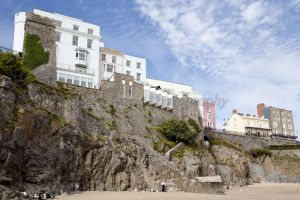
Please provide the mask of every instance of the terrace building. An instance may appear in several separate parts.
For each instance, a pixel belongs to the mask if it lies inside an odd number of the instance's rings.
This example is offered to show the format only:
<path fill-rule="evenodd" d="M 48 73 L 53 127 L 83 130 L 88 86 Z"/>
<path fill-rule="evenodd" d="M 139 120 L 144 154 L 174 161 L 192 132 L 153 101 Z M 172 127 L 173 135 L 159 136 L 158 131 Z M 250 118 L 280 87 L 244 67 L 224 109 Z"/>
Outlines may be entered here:
<path fill-rule="evenodd" d="M 58 81 L 70 84 L 78 85 L 84 87 L 95 88 L 99 88 L 101 84 L 99 62 L 99 48 L 105 46 L 101 41 L 100 27 L 96 25 L 85 22 L 79 19 L 74 18 L 55 13 L 52 13 L 36 9 L 34 9 L 32 13 L 40 16 L 49 18 L 56 26 L 55 30 L 56 32 L 56 58 L 57 80 Z M 26 12 L 20 12 L 15 14 L 14 37 L 13 49 L 19 52 L 23 52 L 23 45 L 25 34 Z"/>
<path fill-rule="evenodd" d="M 270 106 L 266 106 L 264 105 L 266 104 L 262 103 L 261 104 L 257 104 L 257 115 L 259 116 L 263 116 L 268 119 L 269 119 L 269 125 L 272 130 L 272 134 L 276 136 L 280 136 L 294 138 L 296 137 L 296 135 L 294 127 L 293 116 L 292 111 L 284 109 L 274 107 Z"/>

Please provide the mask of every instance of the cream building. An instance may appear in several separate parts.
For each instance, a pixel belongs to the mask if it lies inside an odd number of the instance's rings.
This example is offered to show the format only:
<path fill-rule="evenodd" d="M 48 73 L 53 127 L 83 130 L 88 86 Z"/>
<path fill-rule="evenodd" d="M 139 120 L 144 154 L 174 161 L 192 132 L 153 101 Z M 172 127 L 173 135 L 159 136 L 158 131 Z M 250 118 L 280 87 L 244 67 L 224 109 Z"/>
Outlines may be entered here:
<path fill-rule="evenodd" d="M 109 48 L 102 47 L 101 49 L 100 47 L 100 79 L 103 80 L 108 80 L 113 81 L 113 75 L 115 72 L 118 73 L 122 73 L 123 71 L 123 62 L 124 54 L 120 51 Z"/>
<path fill-rule="evenodd" d="M 251 134 L 261 136 L 270 136 L 271 134 L 271 130 L 269 127 L 269 120 L 264 118 L 262 115 L 262 117 L 258 117 L 254 115 L 239 113 L 235 110 L 233 110 L 232 114 L 225 125 L 225 130 L 233 133 L 242 135 Z"/>

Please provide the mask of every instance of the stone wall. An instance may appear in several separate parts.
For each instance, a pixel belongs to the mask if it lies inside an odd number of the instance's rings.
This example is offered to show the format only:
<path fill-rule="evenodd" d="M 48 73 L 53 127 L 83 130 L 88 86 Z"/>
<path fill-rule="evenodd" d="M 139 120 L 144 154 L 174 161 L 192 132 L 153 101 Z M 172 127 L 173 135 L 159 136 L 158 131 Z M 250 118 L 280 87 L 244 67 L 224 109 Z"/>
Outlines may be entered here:
<path fill-rule="evenodd" d="M 55 86 L 56 84 L 56 57 L 55 34 L 55 26 L 49 18 L 43 17 L 40 16 L 32 13 L 27 13 L 26 17 L 25 28 L 25 34 L 27 33 L 34 34 L 38 35 L 41 41 L 44 48 L 44 50 L 49 52 L 49 62 L 46 64 L 44 64 L 37 68 L 33 70 L 33 73 L 39 81 L 45 83 L 45 84 Z"/>
<path fill-rule="evenodd" d="M 181 98 L 183 99 L 174 98 L 174 110 L 169 110 L 160 108 L 144 103 L 143 98 L 143 85 L 134 82 L 133 77 L 121 74 L 115 74 L 114 82 L 102 81 L 100 90 L 81 87 L 72 85 L 60 84 L 59 90 L 52 89 L 41 84 L 31 84 L 29 87 L 29 94 L 31 99 L 37 104 L 44 107 L 48 111 L 57 115 L 63 118 L 69 123 L 80 126 L 85 132 L 90 133 L 95 136 L 99 134 L 108 135 L 116 133 L 127 134 L 135 134 L 144 135 L 149 133 L 148 127 L 154 127 L 166 120 L 174 118 L 186 120 L 190 118 L 195 120 L 199 124 L 197 101 L 193 101 L 188 98 Z M 132 82 L 132 98 L 129 94 L 129 82 Z M 125 82 L 125 99 L 124 96 L 124 90 L 123 79 Z"/>
<path fill-rule="evenodd" d="M 225 140 L 229 142 L 239 144 L 246 150 L 252 149 L 255 148 L 260 148 L 267 147 L 271 145 L 293 144 L 299 144 L 299 142 L 294 140 L 290 140 L 281 138 L 273 137 L 260 137 L 249 135 L 239 135 L 227 133 L 220 132 L 216 132 L 210 131 L 212 132 L 206 132 L 205 134 L 209 139 L 213 139 L 212 138 Z"/>

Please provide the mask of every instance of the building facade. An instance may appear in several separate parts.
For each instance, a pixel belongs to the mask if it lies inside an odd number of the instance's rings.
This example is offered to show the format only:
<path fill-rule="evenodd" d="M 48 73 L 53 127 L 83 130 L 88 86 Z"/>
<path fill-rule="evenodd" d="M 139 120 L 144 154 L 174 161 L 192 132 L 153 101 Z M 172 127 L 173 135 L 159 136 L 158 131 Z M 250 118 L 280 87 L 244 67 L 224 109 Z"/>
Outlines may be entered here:
<path fill-rule="evenodd" d="M 270 128 L 269 127 L 269 120 L 263 117 L 263 116 L 259 117 L 255 115 L 246 114 L 240 113 L 237 112 L 237 110 L 233 110 L 232 114 L 228 119 L 225 125 L 225 130 L 236 134 L 243 135 L 249 134 L 260 136 L 270 136 L 272 133 Z"/>
<path fill-rule="evenodd" d="M 52 13 L 36 9 L 34 9 L 32 13 L 40 16 L 49 18 L 56 26 L 56 57 L 57 81 L 64 82 L 70 84 L 78 85 L 84 87 L 95 88 L 99 88 L 101 84 L 99 62 L 99 48 L 103 46 L 101 40 L 100 27 L 96 25 L 88 23 L 78 19 L 62 15 L 56 13 Z M 26 12 L 20 12 L 15 15 L 14 40 L 13 49 L 16 51 L 23 52 L 23 45 L 25 34 Z"/>
<path fill-rule="evenodd" d="M 269 119 L 269 125 L 272 130 L 272 134 L 274 135 L 290 137 L 295 137 L 296 135 L 294 127 L 293 116 L 292 111 L 284 109 L 272 107 L 273 106 L 267 106 L 263 103 L 259 104 L 257 104 L 257 115 L 259 116 L 263 116 L 268 119 Z"/>
<path fill-rule="evenodd" d="M 146 83 L 146 60 L 147 59 L 138 57 L 125 54 L 124 53 L 123 64 L 123 74 L 129 75 L 133 76 L 135 81 L 142 83 Z"/>
<path fill-rule="evenodd" d="M 216 114 L 215 105 L 216 104 L 205 101 L 203 103 L 202 101 L 203 109 L 203 115 L 202 113 L 203 119 L 203 124 L 204 128 L 215 129 L 216 129 Z"/>
<path fill-rule="evenodd" d="M 114 76 L 112 75 L 115 73 L 123 73 L 123 64 L 124 54 L 120 51 L 108 48 L 102 47 L 100 49 L 100 79 L 103 80 L 108 80 L 113 81 Z"/>

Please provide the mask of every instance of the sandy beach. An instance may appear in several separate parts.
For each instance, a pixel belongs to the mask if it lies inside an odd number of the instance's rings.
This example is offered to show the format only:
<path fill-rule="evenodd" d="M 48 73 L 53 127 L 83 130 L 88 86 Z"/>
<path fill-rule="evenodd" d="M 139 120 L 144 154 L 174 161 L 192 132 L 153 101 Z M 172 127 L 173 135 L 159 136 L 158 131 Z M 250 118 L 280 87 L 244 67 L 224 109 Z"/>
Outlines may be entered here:
<path fill-rule="evenodd" d="M 300 187 L 298 184 L 284 183 L 264 183 L 262 184 L 258 184 L 252 185 L 245 187 L 236 187 L 226 191 L 227 192 L 223 195 L 201 194 L 197 193 L 185 193 L 181 192 L 165 193 L 157 192 L 153 193 L 147 192 L 83 192 L 79 194 L 71 194 L 73 195 L 64 194 L 58 197 L 58 199 L 63 200 L 96 200 L 100 199 L 119 200 L 166 200 L 170 199 L 175 200 L 197 200 L 201 199 L 206 200 L 261 200 L 269 199 L 274 200 L 300 200 Z"/>

